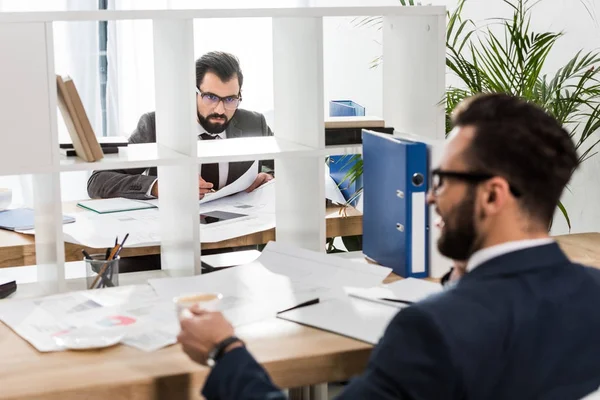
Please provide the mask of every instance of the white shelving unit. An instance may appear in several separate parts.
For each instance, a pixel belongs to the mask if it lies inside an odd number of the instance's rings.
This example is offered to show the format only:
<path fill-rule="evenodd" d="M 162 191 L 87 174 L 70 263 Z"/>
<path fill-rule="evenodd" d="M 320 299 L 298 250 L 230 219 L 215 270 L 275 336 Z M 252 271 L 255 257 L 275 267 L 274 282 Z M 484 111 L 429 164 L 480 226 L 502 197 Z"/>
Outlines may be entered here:
<path fill-rule="evenodd" d="M 66 290 L 64 249 L 61 219 L 60 172 L 157 166 L 161 180 L 161 253 L 163 269 L 170 275 L 192 275 L 200 272 L 200 230 L 198 222 L 197 164 L 275 158 L 277 179 L 277 240 L 291 242 L 309 249 L 323 251 L 325 241 L 324 158 L 329 155 L 361 153 L 361 146 L 337 146 L 326 149 L 324 141 L 323 42 L 323 18 L 345 16 L 383 16 L 384 120 L 398 130 L 436 139 L 444 138 L 444 113 L 439 101 L 444 95 L 445 36 L 445 8 L 430 6 L 408 7 L 396 6 L 374 7 L 307 7 L 224 9 L 91 11 L 0 13 L 0 125 L 3 145 L 0 149 L 0 175 L 33 174 L 36 217 L 36 250 L 39 281 L 43 282 L 48 293 Z M 95 21 L 149 19 L 153 21 L 156 98 L 157 144 L 132 145 L 118 155 L 108 155 L 100 162 L 88 163 L 60 156 L 58 149 L 53 34 L 53 21 Z M 232 139 L 197 143 L 190 133 L 195 127 L 194 66 L 193 20 L 204 18 L 250 18 L 272 17 L 275 121 L 273 138 Z"/>

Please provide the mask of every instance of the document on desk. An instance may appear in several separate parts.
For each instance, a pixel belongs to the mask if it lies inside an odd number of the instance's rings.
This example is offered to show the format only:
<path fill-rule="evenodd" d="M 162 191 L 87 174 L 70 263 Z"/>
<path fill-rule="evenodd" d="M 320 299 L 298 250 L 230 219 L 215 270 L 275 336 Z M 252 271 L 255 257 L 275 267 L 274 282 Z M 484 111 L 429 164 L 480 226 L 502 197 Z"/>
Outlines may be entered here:
<path fill-rule="evenodd" d="M 317 287 L 308 287 L 304 285 L 297 285 L 287 277 L 273 274 L 256 261 L 247 265 L 226 269 L 208 274 L 188 277 L 151 279 L 148 282 L 162 299 L 170 302 L 174 297 L 182 295 L 205 292 L 222 294 L 223 298 L 219 303 L 217 307 L 235 327 L 275 317 L 277 313 L 318 299 L 319 295 Z"/>
<path fill-rule="evenodd" d="M 271 241 L 265 248 L 257 260 L 249 264 L 193 277 L 151 279 L 148 283 L 152 286 L 158 295 L 167 300 L 180 295 L 202 292 L 217 292 L 223 294 L 224 298 L 219 308 L 231 322 L 235 326 L 258 321 L 275 316 L 280 312 L 316 301 L 338 297 L 347 297 L 343 290 L 344 286 L 351 285 L 361 287 L 369 287 L 380 284 L 390 272 L 389 268 L 366 264 L 362 264 Z"/>
<path fill-rule="evenodd" d="M 226 197 L 206 203 L 200 205 L 200 214 L 209 213 L 215 211 L 244 215 L 241 217 L 210 224 L 200 224 L 200 236 L 201 242 L 210 243 L 225 240 L 271 229 L 276 226 L 275 211 L 275 180 L 271 180 L 250 193 L 242 192 Z"/>
<path fill-rule="evenodd" d="M 375 345 L 383 335 L 388 324 L 398 312 L 398 308 L 385 306 L 353 297 L 339 297 L 326 300 L 317 304 L 292 310 L 278 314 L 278 318 L 314 327 Z"/>
<path fill-rule="evenodd" d="M 123 237 L 128 233 L 127 247 L 135 247 L 154 246 L 159 245 L 161 241 L 159 211 L 157 208 L 106 214 L 99 214 L 89 211 L 84 211 L 77 213 L 77 220 L 73 223 L 63 226 L 65 241 L 94 248 L 104 248 L 113 246 L 115 236 Z M 242 217 L 201 226 L 201 242 L 216 242 L 275 228 L 275 179 L 249 193 L 242 192 L 200 205 L 200 212 L 219 211 L 229 212 L 244 215 Z M 18 231 L 27 234 L 35 234 L 34 230 Z"/>
<path fill-rule="evenodd" d="M 340 287 L 349 286 L 367 288 L 379 285 L 391 273 L 391 268 L 384 267 L 372 264 L 357 263 L 340 257 L 333 257 L 324 253 L 307 250 L 289 244 L 278 242 L 269 242 L 258 259 L 271 272 L 287 276 L 296 281 L 322 285 L 329 287 Z"/>
<path fill-rule="evenodd" d="M 179 330 L 179 324 L 172 302 L 163 301 L 148 285 L 142 285 L 102 289 L 104 290 L 75 292 L 31 299 L 3 301 L 0 305 L 0 319 L 39 351 L 46 352 L 66 350 L 61 344 L 60 337 L 68 334 L 71 335 L 79 331 L 85 331 L 86 335 L 105 332 L 115 332 L 123 336 L 121 343 L 146 351 L 153 351 L 176 342 L 176 336 Z"/>
<path fill-rule="evenodd" d="M 348 296 L 337 297 L 320 303 L 278 314 L 278 318 L 296 322 L 346 336 L 372 344 L 376 344 L 383 335 L 388 324 L 399 310 L 443 291 L 441 285 L 435 283 L 413 278 L 407 278 L 388 285 L 384 285 L 368 288 L 346 287 L 344 289 Z"/>
<path fill-rule="evenodd" d="M 406 278 L 390 284 L 378 286 L 371 288 L 361 288 L 349 287 L 345 288 L 346 292 L 351 296 L 380 303 L 399 307 L 403 304 L 410 304 L 418 302 L 443 291 L 442 286 L 438 283 L 426 281 L 422 279 L 412 278 Z"/>

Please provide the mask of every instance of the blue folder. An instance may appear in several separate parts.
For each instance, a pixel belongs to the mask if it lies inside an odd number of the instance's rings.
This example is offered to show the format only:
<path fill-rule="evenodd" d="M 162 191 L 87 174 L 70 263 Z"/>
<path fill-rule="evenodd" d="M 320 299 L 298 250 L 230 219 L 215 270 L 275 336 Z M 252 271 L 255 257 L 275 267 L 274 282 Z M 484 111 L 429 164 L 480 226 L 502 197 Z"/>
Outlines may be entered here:
<path fill-rule="evenodd" d="M 366 256 L 381 265 L 392 268 L 395 273 L 403 277 L 429 277 L 429 207 L 426 203 L 426 199 L 429 182 L 428 176 L 428 146 L 424 143 L 401 139 L 385 134 L 363 130 L 363 199 L 364 203 L 363 216 L 363 251 Z"/>
<path fill-rule="evenodd" d="M 13 230 L 29 230 L 34 229 L 34 210 L 29 208 L 20 208 L 16 209 L 12 209 L 3 211 L 0 211 L 0 229 Z M 63 223 L 70 223 L 75 221 L 75 217 L 63 216 Z"/>

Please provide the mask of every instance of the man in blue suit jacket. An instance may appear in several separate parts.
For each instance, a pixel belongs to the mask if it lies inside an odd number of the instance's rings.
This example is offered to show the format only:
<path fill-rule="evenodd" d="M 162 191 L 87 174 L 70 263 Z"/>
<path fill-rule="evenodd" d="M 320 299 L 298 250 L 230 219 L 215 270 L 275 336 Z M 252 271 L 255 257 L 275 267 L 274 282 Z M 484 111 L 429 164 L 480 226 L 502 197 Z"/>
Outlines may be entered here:
<path fill-rule="evenodd" d="M 428 201 L 440 216 L 437 225 L 442 229 L 438 245 L 440 252 L 452 259 L 466 261 L 456 274 L 461 276 L 444 292 L 400 311 L 391 322 L 381 340 L 374 349 L 365 372 L 350 383 L 340 397 L 347 399 L 578 399 L 600 387 L 600 271 L 571 263 L 547 232 L 560 197 L 579 161 L 569 134 L 550 116 L 534 105 L 508 95 L 494 94 L 474 97 L 463 103 L 454 114 L 454 131 L 447 142 L 439 168 L 433 171 Z M 196 316 L 181 321 L 182 331 L 178 338 L 187 354 L 201 364 L 209 358 L 216 363 L 202 392 L 208 400 L 283 399 L 283 395 L 272 383 L 266 373 L 234 335 L 231 325 L 220 314 L 194 309 Z"/>

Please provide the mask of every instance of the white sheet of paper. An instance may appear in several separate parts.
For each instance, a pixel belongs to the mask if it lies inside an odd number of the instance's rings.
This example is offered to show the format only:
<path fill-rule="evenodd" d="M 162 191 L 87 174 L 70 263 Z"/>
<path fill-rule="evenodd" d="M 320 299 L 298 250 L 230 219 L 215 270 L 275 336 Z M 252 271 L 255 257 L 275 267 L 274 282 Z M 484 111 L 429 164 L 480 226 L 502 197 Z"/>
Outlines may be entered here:
<path fill-rule="evenodd" d="M 204 204 L 230 195 L 245 191 L 249 187 L 254 183 L 258 174 L 258 161 L 255 161 L 247 171 L 241 176 L 237 180 L 213 193 L 208 193 L 200 200 L 200 204 Z"/>
<path fill-rule="evenodd" d="M 383 306 L 367 301 L 350 297 L 338 298 L 328 299 L 317 304 L 289 311 L 279 314 L 278 318 L 287 320 L 314 327 L 366 342 L 375 345 L 383 335 L 388 324 L 398 312 L 397 308 Z"/>
<path fill-rule="evenodd" d="M 326 198 L 330 200 L 335 203 L 342 205 L 346 203 L 346 200 L 341 192 L 339 187 L 330 175 L 330 170 L 327 164 L 324 169 L 325 171 L 324 180 L 325 178 L 325 190 Z"/>
<path fill-rule="evenodd" d="M 113 332 L 126 335 L 121 342 L 148 352 L 175 343 L 179 325 L 174 304 L 170 301 L 166 301 L 157 296 L 148 285 L 112 288 L 95 291 L 82 291 L 31 299 L 3 301 L 0 305 L 0 319 L 41 352 L 60 351 L 65 349 L 53 338 L 68 332 L 83 331 Z"/>
<path fill-rule="evenodd" d="M 442 292 L 443 288 L 440 284 L 419 279 L 413 278 L 406 278 L 390 284 L 369 288 L 355 288 L 349 287 L 344 289 L 351 296 L 397 307 L 402 307 L 402 303 L 383 300 L 386 299 L 392 299 L 410 303 L 416 303 L 432 295 Z"/>
<path fill-rule="evenodd" d="M 224 296 L 217 307 L 234 326 L 255 322 L 276 316 L 277 312 L 289 309 L 319 297 L 318 292 L 304 286 L 298 286 L 298 291 L 295 290 L 296 284 L 287 277 L 273 274 L 257 262 L 206 274 L 189 277 L 150 279 L 148 282 L 159 296 L 166 300 L 171 300 L 177 296 L 199 293 L 220 293 Z"/>
<path fill-rule="evenodd" d="M 389 268 L 371 264 L 358 263 L 338 257 L 332 257 L 324 253 L 315 252 L 279 242 L 269 242 L 257 261 L 263 265 L 272 272 L 290 277 L 291 279 L 328 287 L 339 287 L 348 286 L 369 288 L 380 284 L 389 274 L 393 270 Z"/>

